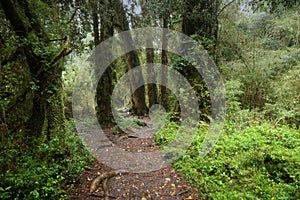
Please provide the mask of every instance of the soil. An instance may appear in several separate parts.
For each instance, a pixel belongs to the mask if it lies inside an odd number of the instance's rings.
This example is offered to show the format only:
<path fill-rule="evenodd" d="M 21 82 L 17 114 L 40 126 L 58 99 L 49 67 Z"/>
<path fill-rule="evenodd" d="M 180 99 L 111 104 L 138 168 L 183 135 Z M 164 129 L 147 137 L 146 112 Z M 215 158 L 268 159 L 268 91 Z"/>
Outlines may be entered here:
<path fill-rule="evenodd" d="M 69 191 L 70 199 L 79 200 L 97 200 L 101 199 L 110 200 L 181 200 L 195 199 L 200 200 L 203 199 L 197 195 L 197 189 L 190 186 L 188 184 L 178 172 L 170 165 L 165 166 L 159 170 L 142 173 L 127 172 L 119 173 L 112 177 L 107 179 L 105 186 L 104 188 L 102 182 L 95 192 L 90 193 L 91 182 L 98 176 L 114 170 L 103 163 L 104 162 L 95 161 L 93 165 L 88 167 L 81 175 L 76 182 L 71 185 L 75 186 Z M 154 126 L 148 118 L 140 119 L 148 125 L 132 131 L 132 133 L 113 134 L 111 129 L 105 129 L 105 133 L 109 140 L 119 147 L 127 151 L 138 152 L 148 152 L 155 151 L 159 148 L 155 144 L 153 136 L 153 126 Z"/>

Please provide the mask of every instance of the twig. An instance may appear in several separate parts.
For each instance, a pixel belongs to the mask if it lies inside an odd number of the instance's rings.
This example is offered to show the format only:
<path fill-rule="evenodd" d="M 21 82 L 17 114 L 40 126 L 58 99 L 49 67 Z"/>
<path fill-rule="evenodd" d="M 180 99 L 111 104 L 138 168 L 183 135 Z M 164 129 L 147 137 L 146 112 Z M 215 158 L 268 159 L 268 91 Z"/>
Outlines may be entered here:
<path fill-rule="evenodd" d="M 75 16 L 77 11 L 79 8 L 77 7 L 73 13 L 70 19 L 67 23 L 67 24 L 71 23 Z"/>
<path fill-rule="evenodd" d="M 73 48 L 68 51 L 67 52 L 67 47 L 64 47 L 64 49 L 51 61 L 50 66 L 54 65 L 57 61 L 66 56 L 70 54 L 73 50 Z"/>
<path fill-rule="evenodd" d="M 182 191 L 176 194 L 176 196 L 182 195 L 183 194 L 189 192 L 188 188 L 187 190 Z"/>
<path fill-rule="evenodd" d="M 218 17 L 221 15 L 226 8 L 236 1 L 237 0 L 233 0 L 231 1 L 221 8 L 219 12 L 217 14 Z"/>
<path fill-rule="evenodd" d="M 48 42 L 61 41 L 66 41 L 68 37 L 66 35 L 64 38 L 52 39 L 45 41 Z"/>

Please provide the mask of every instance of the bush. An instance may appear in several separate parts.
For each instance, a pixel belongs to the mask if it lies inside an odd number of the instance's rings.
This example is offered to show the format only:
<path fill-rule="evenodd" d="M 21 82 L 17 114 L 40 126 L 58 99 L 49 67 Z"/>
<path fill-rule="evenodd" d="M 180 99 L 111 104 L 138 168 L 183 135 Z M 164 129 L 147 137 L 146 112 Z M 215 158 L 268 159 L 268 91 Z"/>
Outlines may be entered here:
<path fill-rule="evenodd" d="M 0 191 L 0 199 L 62 199 L 67 198 L 63 182 L 64 183 L 74 180 L 83 169 L 92 159 L 88 152 L 84 147 L 80 138 L 74 134 L 74 129 L 72 124 L 69 121 L 66 125 L 66 133 L 59 133 L 48 142 L 42 141 L 42 139 L 37 139 L 34 142 L 38 145 L 34 148 L 26 147 L 22 147 L 13 142 L 5 144 L 6 145 L 1 144 L 1 157 L 0 162 L 2 173 L 1 172 Z"/>
<path fill-rule="evenodd" d="M 186 178 L 190 182 L 199 189 L 200 196 L 216 199 L 299 199 L 300 195 L 299 191 L 300 185 L 300 159 L 299 155 L 300 145 L 300 136 L 299 131 L 285 126 L 275 128 L 269 123 L 264 123 L 261 125 L 254 125 L 247 127 L 243 130 L 232 132 L 228 130 L 219 140 L 211 152 L 204 158 L 198 157 L 198 152 L 202 142 L 203 135 L 203 131 L 198 131 L 199 138 L 192 145 L 185 156 L 175 162 L 174 165 Z"/>

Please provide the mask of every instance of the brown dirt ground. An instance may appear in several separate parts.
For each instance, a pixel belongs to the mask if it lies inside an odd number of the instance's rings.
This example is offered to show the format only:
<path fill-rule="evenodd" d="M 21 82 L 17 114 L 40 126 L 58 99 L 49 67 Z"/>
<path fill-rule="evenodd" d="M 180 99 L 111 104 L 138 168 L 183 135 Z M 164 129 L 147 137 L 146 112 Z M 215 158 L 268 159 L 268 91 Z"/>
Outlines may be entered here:
<path fill-rule="evenodd" d="M 202 198 L 197 195 L 197 189 L 190 186 L 188 184 L 182 177 L 172 166 L 168 165 L 168 166 L 156 171 L 144 173 L 121 173 L 108 179 L 106 192 L 109 196 L 106 199 L 113 200 L 113 199 L 118 200 L 183 200 L 194 199 L 201 200 Z M 105 193 L 101 183 L 97 190 L 91 194 L 90 191 L 91 182 L 98 176 L 104 173 L 113 170 L 100 162 L 95 161 L 93 165 L 88 167 L 81 175 L 75 183 L 73 183 L 74 187 L 69 191 L 70 199 L 79 200 L 92 200 L 105 199 Z M 106 129 L 105 132 L 109 139 L 120 147 L 127 151 L 153 151 L 159 148 L 155 145 L 153 137 L 144 138 L 138 137 L 136 138 L 124 137 L 120 140 L 117 139 L 127 134 L 112 134 L 111 129 Z M 146 119 L 143 119 L 148 125 L 142 128 L 137 131 L 142 134 L 149 134 L 149 132 L 152 128 L 153 124 Z"/>

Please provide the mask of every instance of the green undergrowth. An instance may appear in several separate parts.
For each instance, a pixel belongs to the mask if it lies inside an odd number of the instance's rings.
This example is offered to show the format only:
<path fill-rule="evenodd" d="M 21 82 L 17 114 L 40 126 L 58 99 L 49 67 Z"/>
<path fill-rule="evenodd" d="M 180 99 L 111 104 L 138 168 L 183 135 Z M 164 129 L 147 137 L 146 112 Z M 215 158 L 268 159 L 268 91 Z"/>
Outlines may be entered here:
<path fill-rule="evenodd" d="M 66 185 L 71 186 L 87 164 L 91 163 L 92 158 L 84 147 L 80 138 L 74 134 L 74 127 L 69 121 L 66 125 L 66 131 L 63 133 L 58 133 L 48 142 L 42 139 L 33 139 L 32 142 L 36 146 L 26 146 L 21 142 L 17 143 L 17 135 L 11 138 L 11 142 L 6 142 L 5 144 L 1 144 L 1 155 L 0 162 L 1 168 L 0 195 L 0 199 L 67 199 L 67 190 Z"/>
<path fill-rule="evenodd" d="M 173 164 L 193 186 L 197 187 L 199 192 L 200 196 L 211 199 L 300 199 L 300 131 L 291 127 L 285 126 L 279 126 L 275 127 L 269 122 L 264 122 L 260 124 L 252 124 L 241 129 L 237 129 L 231 123 L 225 123 L 224 132 L 220 137 L 217 143 L 208 155 L 203 158 L 199 156 L 199 150 L 203 140 L 207 132 L 207 128 L 198 128 L 192 144 L 188 149 L 186 154 L 174 162 Z M 178 130 L 178 125 L 170 121 L 161 131 L 156 134 L 156 141 L 161 147 L 169 142 L 177 135 L 173 132 Z"/>
<path fill-rule="evenodd" d="M 114 126 L 112 130 L 113 134 L 119 134 L 123 132 L 126 132 L 126 130 L 135 129 L 137 129 L 146 126 L 147 124 L 141 120 L 136 117 L 126 117 L 118 116 L 118 125 Z"/>

